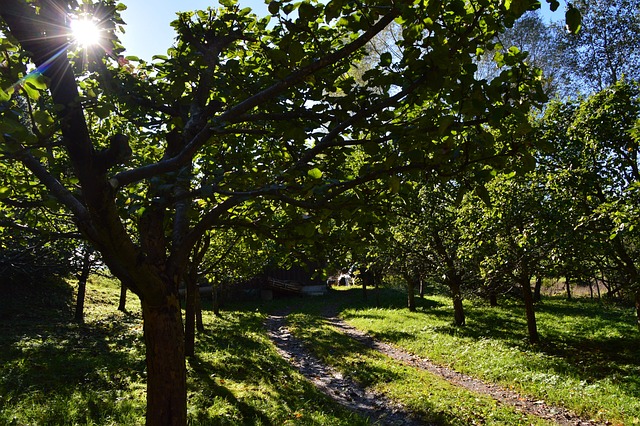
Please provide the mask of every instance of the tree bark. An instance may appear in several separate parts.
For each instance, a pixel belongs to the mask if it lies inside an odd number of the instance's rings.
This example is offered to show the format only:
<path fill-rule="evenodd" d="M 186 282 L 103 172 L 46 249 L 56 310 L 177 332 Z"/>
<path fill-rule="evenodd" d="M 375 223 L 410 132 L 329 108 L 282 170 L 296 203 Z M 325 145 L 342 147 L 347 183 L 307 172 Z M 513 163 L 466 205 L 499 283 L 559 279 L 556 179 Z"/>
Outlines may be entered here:
<path fill-rule="evenodd" d="M 420 298 L 424 298 L 425 291 L 424 286 L 424 280 L 421 276 L 419 279 L 419 294 Z"/>
<path fill-rule="evenodd" d="M 121 286 L 120 293 L 118 309 L 119 311 L 126 312 L 127 289 L 126 285 L 122 282 L 121 281 Z"/>
<path fill-rule="evenodd" d="M 91 264 L 91 251 L 85 247 L 83 257 L 83 261 L 82 266 L 81 273 L 78 280 L 78 290 L 76 302 L 75 313 L 75 320 L 80 323 L 84 322 L 84 306 L 86 291 L 86 285 L 88 278 L 90 274 Z"/>
<path fill-rule="evenodd" d="M 534 289 L 534 294 L 533 298 L 535 303 L 540 302 L 541 300 L 541 289 L 543 281 L 542 277 L 536 276 L 536 281 Z"/>
<path fill-rule="evenodd" d="M 376 303 L 376 307 L 380 308 L 380 288 L 381 274 L 382 273 L 375 269 L 374 274 L 374 283 L 376 300 L 375 301 Z"/>
<path fill-rule="evenodd" d="M 415 294 L 415 282 L 413 278 L 408 275 L 410 274 L 406 274 L 405 277 L 407 282 L 408 294 L 408 301 L 407 299 L 408 307 L 409 311 L 414 312 L 416 311 Z"/>
<path fill-rule="evenodd" d="M 491 307 L 497 307 L 498 305 L 497 295 L 495 291 L 496 290 L 490 290 L 489 293 L 489 302 Z"/>
<path fill-rule="evenodd" d="M 215 316 L 220 316 L 220 295 L 219 284 L 214 282 L 213 284 L 212 282 L 212 304 L 213 312 Z"/>
<path fill-rule="evenodd" d="M 526 273 L 522 273 L 519 279 L 519 284 L 521 285 L 526 314 L 529 338 L 530 344 L 535 344 L 539 343 L 539 337 L 537 329 L 533 299 L 530 282 L 530 276 Z"/>
<path fill-rule="evenodd" d="M 636 313 L 637 327 L 640 332 L 640 289 L 637 289 L 635 293 L 635 301 Z"/>
<path fill-rule="evenodd" d="M 572 300 L 571 286 L 570 279 L 567 277 L 565 280 L 565 285 L 567 296 L 567 300 Z"/>
<path fill-rule="evenodd" d="M 179 300 L 176 293 L 166 297 L 165 303 L 160 306 L 151 306 L 143 301 L 142 308 L 144 323 L 144 334 L 146 346 L 147 382 L 147 406 L 146 425 L 151 426 L 184 426 L 186 422 L 186 373 L 184 349 L 184 335 Z"/>
<path fill-rule="evenodd" d="M 196 299 L 195 295 L 198 290 L 196 281 L 190 276 L 187 276 L 186 285 L 185 310 L 185 356 L 192 357 L 195 355 L 195 329 L 196 315 L 195 311 Z"/>
<path fill-rule="evenodd" d="M 369 273 L 370 272 L 366 271 L 362 274 L 361 281 L 362 281 L 363 299 L 366 300 L 367 300 L 367 283 L 369 279 L 368 275 Z"/>
<path fill-rule="evenodd" d="M 195 293 L 195 306 L 196 324 L 196 328 L 198 332 L 205 332 L 205 329 L 203 321 L 201 297 L 199 289 Z"/>
<path fill-rule="evenodd" d="M 452 296 L 454 311 L 454 324 L 457 326 L 463 326 L 466 322 L 463 304 L 462 301 L 461 285 L 460 280 L 458 276 L 454 276 L 449 279 L 449 285 Z"/>

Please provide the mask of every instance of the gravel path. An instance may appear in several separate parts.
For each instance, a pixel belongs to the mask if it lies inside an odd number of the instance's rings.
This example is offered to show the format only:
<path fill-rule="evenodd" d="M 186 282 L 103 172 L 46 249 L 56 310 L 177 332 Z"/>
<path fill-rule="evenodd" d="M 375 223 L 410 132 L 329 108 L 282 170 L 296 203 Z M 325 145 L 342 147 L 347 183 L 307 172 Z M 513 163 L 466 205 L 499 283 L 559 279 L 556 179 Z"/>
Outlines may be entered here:
<path fill-rule="evenodd" d="M 425 423 L 416 419 L 398 404 L 381 395 L 373 394 L 320 361 L 307 350 L 300 341 L 292 336 L 286 327 L 286 315 L 290 312 L 280 312 L 267 317 L 266 326 L 270 337 L 277 347 L 280 354 L 321 390 L 339 403 L 370 418 L 373 423 L 383 425 L 424 425 Z M 563 408 L 549 405 L 543 401 L 525 397 L 513 391 L 474 378 L 437 364 L 425 358 L 421 358 L 388 344 L 376 340 L 362 331 L 350 326 L 336 316 L 329 308 L 325 314 L 326 320 L 341 332 L 365 345 L 407 365 L 426 370 L 442 377 L 453 384 L 478 393 L 489 395 L 502 404 L 512 406 L 524 413 L 531 414 L 564 426 L 605 426 L 610 423 L 599 423 L 592 420 L 586 420 Z"/>

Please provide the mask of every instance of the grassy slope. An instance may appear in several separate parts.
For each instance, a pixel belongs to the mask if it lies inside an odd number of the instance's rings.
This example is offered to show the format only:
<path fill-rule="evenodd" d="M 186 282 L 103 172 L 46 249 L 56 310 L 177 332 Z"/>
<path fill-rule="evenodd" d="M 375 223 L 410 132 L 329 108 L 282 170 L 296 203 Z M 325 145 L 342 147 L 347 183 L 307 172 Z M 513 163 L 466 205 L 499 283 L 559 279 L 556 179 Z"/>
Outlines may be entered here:
<path fill-rule="evenodd" d="M 0 425 L 66 425 L 79 424 L 102 425 L 144 425 L 145 395 L 144 351 L 141 320 L 138 314 L 124 314 L 116 310 L 119 289 L 115 283 L 96 279 L 88 285 L 86 323 L 80 326 L 67 319 L 72 317 L 68 304 L 73 300 L 71 292 L 62 285 L 52 292 L 51 287 L 30 286 L 24 291 L 13 291 L 17 296 L 6 299 L 0 305 Z M 263 331 L 264 314 L 256 310 L 226 312 L 218 319 L 206 311 L 204 317 L 207 333 L 197 340 L 197 358 L 188 361 L 189 420 L 191 425 L 257 425 L 261 424 L 350 425 L 366 424 L 364 420 L 336 406 L 305 381 L 279 357 Z M 129 312 L 138 312 L 137 299 L 130 295 L 128 306 Z"/>

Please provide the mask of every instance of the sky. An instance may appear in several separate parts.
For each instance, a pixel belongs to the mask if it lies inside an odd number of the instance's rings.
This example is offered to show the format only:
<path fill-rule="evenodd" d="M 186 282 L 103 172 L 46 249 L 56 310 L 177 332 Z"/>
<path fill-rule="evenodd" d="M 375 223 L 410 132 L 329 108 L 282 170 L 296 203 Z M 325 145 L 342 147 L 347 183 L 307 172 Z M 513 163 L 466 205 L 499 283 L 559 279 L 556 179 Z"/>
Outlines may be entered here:
<path fill-rule="evenodd" d="M 176 12 L 180 12 L 204 9 L 211 7 L 217 8 L 220 4 L 215 0 L 183 0 L 178 2 L 171 0 L 120 0 L 127 6 L 127 10 L 122 12 L 122 17 L 126 24 L 125 29 L 126 33 L 120 36 L 120 40 L 126 48 L 125 56 L 137 56 L 145 60 L 150 61 L 153 55 L 164 55 L 174 40 L 175 34 L 169 23 L 176 19 Z M 259 16 L 265 16 L 269 13 L 263 0 L 239 0 L 240 8 L 249 7 Z"/>
<path fill-rule="evenodd" d="M 153 55 L 164 55 L 173 42 L 175 34 L 170 26 L 170 22 L 176 19 L 176 12 L 205 9 L 209 6 L 218 7 L 217 0 L 184 0 L 177 2 L 170 0 L 155 0 L 151 2 L 147 0 L 123 0 L 127 7 L 122 16 L 127 25 L 125 27 L 126 33 L 120 37 L 121 41 L 126 49 L 125 55 L 139 57 L 150 62 Z M 264 16 L 268 13 L 267 8 L 263 0 L 239 0 L 239 4 L 242 8 L 251 7 L 258 16 Z M 556 12 L 551 13 L 545 0 L 541 0 L 542 6 L 542 13 L 546 20 L 555 20 L 564 19 L 564 10 L 566 2 L 561 0 L 561 6 Z"/>

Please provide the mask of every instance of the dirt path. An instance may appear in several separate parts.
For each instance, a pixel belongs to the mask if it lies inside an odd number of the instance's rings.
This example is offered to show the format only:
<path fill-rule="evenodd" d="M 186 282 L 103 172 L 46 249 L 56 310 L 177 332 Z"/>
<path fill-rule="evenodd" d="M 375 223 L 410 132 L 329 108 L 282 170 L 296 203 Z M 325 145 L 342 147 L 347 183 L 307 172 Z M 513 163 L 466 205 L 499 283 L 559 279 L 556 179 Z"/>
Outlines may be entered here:
<path fill-rule="evenodd" d="M 304 348 L 303 344 L 291 335 L 285 325 L 285 319 L 288 312 L 281 312 L 268 317 L 266 326 L 281 355 L 297 368 L 306 377 L 325 393 L 341 404 L 368 417 L 375 423 L 390 425 L 419 425 L 426 424 L 415 419 L 399 405 L 380 395 L 372 394 L 351 380 L 345 378 L 338 372 L 325 365 Z M 490 384 L 436 364 L 425 358 L 421 358 L 385 343 L 377 341 L 365 333 L 347 324 L 335 316 L 335 312 L 327 310 L 325 317 L 328 322 L 342 332 L 365 345 L 407 365 L 429 371 L 442 377 L 454 384 L 472 391 L 488 395 L 502 404 L 513 406 L 521 412 L 534 415 L 561 425 L 581 426 L 604 425 L 608 424 L 582 419 L 564 408 L 547 405 L 544 401 L 524 397 L 515 392 L 494 384 Z"/>
<path fill-rule="evenodd" d="M 561 407 L 550 406 L 543 401 L 525 397 L 511 390 L 506 389 L 494 384 L 488 383 L 455 371 L 446 367 L 438 365 L 427 359 L 408 353 L 389 344 L 377 341 L 365 333 L 345 323 L 337 317 L 327 317 L 327 321 L 343 333 L 357 340 L 363 344 L 407 365 L 426 370 L 442 377 L 455 385 L 465 388 L 471 391 L 488 395 L 503 404 L 512 406 L 521 412 L 534 415 L 547 420 L 552 421 L 559 425 L 583 426 L 606 425 L 606 423 L 598 423 L 594 421 L 582 419 L 573 413 Z"/>
<path fill-rule="evenodd" d="M 427 424 L 414 418 L 398 404 L 381 395 L 370 392 L 323 363 L 310 353 L 299 340 L 294 338 L 286 327 L 286 316 L 288 312 L 281 312 L 269 316 L 266 322 L 266 327 L 269 335 L 281 355 L 294 366 L 309 380 L 324 393 L 342 405 L 369 418 L 373 424 L 405 426 L 416 426 Z"/>

